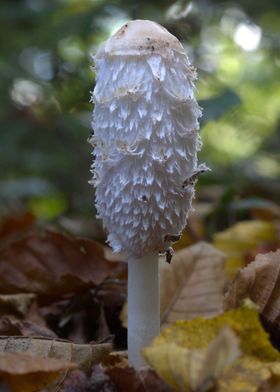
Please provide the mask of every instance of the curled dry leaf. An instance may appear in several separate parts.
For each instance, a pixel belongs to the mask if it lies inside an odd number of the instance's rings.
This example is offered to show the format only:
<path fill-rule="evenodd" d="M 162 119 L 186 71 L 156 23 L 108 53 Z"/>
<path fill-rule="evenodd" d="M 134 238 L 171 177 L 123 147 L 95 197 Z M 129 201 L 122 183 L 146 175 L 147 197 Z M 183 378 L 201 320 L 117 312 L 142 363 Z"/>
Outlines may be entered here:
<path fill-rule="evenodd" d="M 169 264 L 160 259 L 160 292 L 161 314 L 161 320 L 164 327 L 177 320 L 184 320 L 191 319 L 197 316 L 211 317 L 220 313 L 223 311 L 224 288 L 225 284 L 224 265 L 225 258 L 222 252 L 216 249 L 211 245 L 204 242 L 200 242 L 195 245 L 188 247 L 176 252 L 173 257 L 171 264 Z M 124 326 L 127 326 L 127 307 L 126 303 L 122 310 L 120 317 Z"/>
<path fill-rule="evenodd" d="M 120 265 L 115 262 L 110 262 L 105 259 L 103 249 L 101 245 L 94 241 L 79 239 L 74 239 L 55 232 L 47 231 L 44 236 L 33 233 L 17 241 L 12 242 L 0 250 L 0 293 L 9 294 L 28 291 L 46 297 L 59 297 L 65 294 L 80 291 L 98 285 L 106 278 L 115 274 L 119 271 Z"/>
<path fill-rule="evenodd" d="M 49 358 L 40 358 L 30 355 L 22 353 L 0 353 L 0 378 L 10 387 L 13 392 L 32 392 L 40 390 L 56 380 L 62 372 L 66 372 L 77 367 L 76 364 L 60 360 Z"/>
<path fill-rule="evenodd" d="M 280 248 L 278 251 L 265 254 L 259 254 L 254 261 L 239 271 L 230 285 L 225 298 L 225 308 L 228 309 L 236 308 L 244 298 L 249 298 L 258 305 L 260 311 L 269 322 L 278 324 L 280 327 L 280 254 Z"/>
<path fill-rule="evenodd" d="M 79 367 L 86 372 L 89 372 L 93 365 L 99 363 L 103 356 L 109 353 L 112 349 L 111 343 L 93 344 L 76 344 L 66 341 L 44 338 L 14 337 L 0 337 L 0 352 L 6 353 L 13 352 L 24 353 L 42 358 L 52 358 L 61 359 L 78 364 Z"/>

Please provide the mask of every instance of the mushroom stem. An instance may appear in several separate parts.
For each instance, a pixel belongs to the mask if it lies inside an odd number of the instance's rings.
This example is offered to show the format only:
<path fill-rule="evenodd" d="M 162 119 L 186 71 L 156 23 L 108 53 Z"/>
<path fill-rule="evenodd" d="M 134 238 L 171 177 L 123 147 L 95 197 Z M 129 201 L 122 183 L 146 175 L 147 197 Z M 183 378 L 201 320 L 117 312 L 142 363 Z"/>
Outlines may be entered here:
<path fill-rule="evenodd" d="M 141 354 L 141 349 L 149 345 L 154 338 L 160 333 L 160 312 L 159 289 L 159 271 L 158 252 L 152 252 L 141 258 L 130 257 L 128 260 L 128 353 L 129 365 L 139 368 L 145 364 Z"/>

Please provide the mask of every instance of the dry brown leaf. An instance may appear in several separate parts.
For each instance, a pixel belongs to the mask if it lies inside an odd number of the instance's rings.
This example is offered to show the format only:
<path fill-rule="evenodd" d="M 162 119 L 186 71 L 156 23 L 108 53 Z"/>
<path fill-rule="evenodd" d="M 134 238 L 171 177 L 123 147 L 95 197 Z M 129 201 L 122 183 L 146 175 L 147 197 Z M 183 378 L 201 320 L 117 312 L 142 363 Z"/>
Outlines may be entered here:
<path fill-rule="evenodd" d="M 11 388 L 13 392 L 32 392 L 40 390 L 56 380 L 62 372 L 66 372 L 77 367 L 76 364 L 60 360 L 49 358 L 39 358 L 34 356 L 21 353 L 0 353 L 0 378 Z"/>
<path fill-rule="evenodd" d="M 137 370 L 135 368 L 128 366 L 127 354 L 118 352 L 120 353 L 113 352 L 103 358 L 101 366 L 96 366 L 92 375 L 95 380 L 99 373 L 109 376 L 112 383 L 111 388 L 106 389 L 106 391 L 115 391 L 115 387 L 118 392 L 149 392 L 147 391 L 156 392 L 171 392 L 174 390 L 169 386 L 156 374 L 154 370 L 148 367 L 143 367 Z M 96 388 L 95 390 L 100 390 Z"/>
<path fill-rule="evenodd" d="M 174 390 L 159 377 L 153 369 L 145 367 L 137 371 L 134 368 L 127 365 L 125 366 L 119 366 L 117 365 L 105 370 L 105 374 L 108 376 L 118 392 L 145 392 L 149 391 L 154 392 L 174 392 Z"/>
<path fill-rule="evenodd" d="M 114 334 L 114 343 L 117 345 L 122 333 L 122 341 L 125 341 L 124 330 L 120 327 L 119 314 L 120 310 L 125 298 L 125 293 L 122 295 L 119 289 L 123 290 L 125 286 L 116 285 L 114 290 L 111 285 L 107 286 L 107 281 L 94 290 L 91 290 L 71 296 L 64 297 L 60 301 L 54 302 L 46 307 L 40 307 L 40 313 L 45 317 L 48 326 L 56 332 L 60 338 L 66 339 L 78 344 L 87 343 L 93 341 L 108 341 L 113 338 L 112 334 Z M 113 300 L 110 302 L 111 297 Z"/>
<path fill-rule="evenodd" d="M 25 235 L 27 231 L 33 227 L 35 223 L 35 217 L 32 213 L 28 212 L 24 212 L 16 215 L 11 215 L 2 220 L 0 224 L 0 241 L 3 242 L 9 241 L 19 236 Z"/>
<path fill-rule="evenodd" d="M 200 243 L 176 252 L 170 265 L 164 262 L 160 266 L 161 282 L 161 307 L 162 321 L 165 326 L 179 319 L 186 320 L 198 316 L 210 317 L 219 314 L 223 309 L 223 292 L 225 283 L 224 268 L 224 263 L 225 259 L 223 254 L 208 243 L 200 242 Z"/>
<path fill-rule="evenodd" d="M 236 308 L 244 298 L 249 298 L 258 305 L 260 311 L 267 320 L 272 323 L 280 324 L 279 315 L 280 317 L 280 248 L 278 251 L 265 254 L 259 254 L 254 261 L 239 271 L 230 286 L 225 298 L 225 308 L 227 309 Z"/>
<path fill-rule="evenodd" d="M 114 262 L 110 262 L 105 258 L 102 246 L 94 241 L 79 239 L 73 239 L 59 233 L 49 231 L 43 236 L 33 233 L 17 241 L 10 242 L 7 246 L 0 250 L 0 292 L 4 294 L 12 294 L 22 292 L 31 292 L 46 297 L 59 297 L 67 293 L 71 293 L 83 290 L 98 285 L 106 278 L 113 275 L 118 271 L 120 267 L 119 263 Z"/>
<path fill-rule="evenodd" d="M 22 320 L 16 319 L 11 316 L 5 316 L 0 319 L 0 335 L 11 336 L 41 337 L 56 338 L 58 337 L 53 331 L 46 327 L 41 325 L 36 324 L 28 320 Z"/>
<path fill-rule="evenodd" d="M 23 336 L 46 336 L 54 338 L 57 337 L 55 333 L 48 329 L 45 320 L 40 313 L 37 302 L 37 295 L 30 293 L 18 293 L 20 294 L 3 295 L 5 294 L 0 295 L 0 335 L 6 335 L 10 336 L 14 335 Z"/>
<path fill-rule="evenodd" d="M 78 364 L 80 368 L 87 372 L 89 372 L 93 365 L 99 363 L 102 357 L 107 354 L 113 349 L 110 343 L 94 344 L 75 344 L 67 341 L 44 338 L 13 337 L 0 336 L 0 352 L 13 352 L 24 353 L 42 358 L 52 358 L 61 359 Z"/>

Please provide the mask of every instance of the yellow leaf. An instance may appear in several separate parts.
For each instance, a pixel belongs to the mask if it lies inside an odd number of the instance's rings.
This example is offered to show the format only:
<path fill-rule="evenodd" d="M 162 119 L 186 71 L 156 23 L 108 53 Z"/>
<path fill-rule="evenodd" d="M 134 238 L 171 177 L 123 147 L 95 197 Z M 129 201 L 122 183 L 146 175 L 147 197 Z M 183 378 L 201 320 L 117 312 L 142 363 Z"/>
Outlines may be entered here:
<path fill-rule="evenodd" d="M 167 328 L 156 338 L 151 346 L 143 350 L 144 356 L 148 362 L 164 380 L 178 391 L 208 391 L 215 386 L 215 392 L 239 392 L 276 391 L 275 384 L 280 389 L 280 354 L 272 347 L 266 334 L 260 324 L 256 307 L 251 302 L 247 302 L 242 307 L 211 319 L 196 318 L 190 321 L 179 321 Z M 241 357 L 237 359 L 241 353 Z"/>
<path fill-rule="evenodd" d="M 217 392 L 278 392 L 280 389 L 280 362 L 271 362 L 265 363 L 253 357 L 244 357 L 235 362 L 233 366 L 229 367 L 223 374 L 217 383 Z M 272 388 L 276 387 L 276 389 Z"/>
<path fill-rule="evenodd" d="M 268 336 L 262 327 L 259 321 L 258 312 L 255 306 L 249 306 L 246 304 L 237 309 L 228 311 L 221 315 L 210 319 L 204 319 L 199 317 L 189 321 L 177 321 L 172 326 L 167 328 L 154 340 L 153 345 L 158 345 L 169 342 L 175 343 L 183 347 L 193 349 L 204 348 L 216 337 L 220 330 L 226 325 L 230 327 L 237 335 L 240 339 L 240 344 L 242 352 L 247 355 L 252 355 L 257 357 L 264 361 L 271 361 L 280 360 L 280 354 L 271 345 Z"/>
<path fill-rule="evenodd" d="M 244 265 L 244 258 L 245 254 L 257 246 L 265 242 L 279 242 L 276 226 L 272 222 L 257 220 L 253 220 L 247 221 L 240 222 L 222 232 L 214 234 L 213 243 L 216 248 L 224 252 L 228 257 L 226 265 L 226 270 L 231 277 L 236 271 L 236 270 Z"/>
<path fill-rule="evenodd" d="M 183 348 L 173 343 L 168 343 L 157 346 L 153 346 L 144 350 L 144 354 L 150 365 L 154 367 L 160 376 L 170 385 L 178 391 L 187 391 L 206 390 L 213 386 L 213 381 L 220 377 L 225 369 L 239 357 L 240 353 L 238 340 L 234 333 L 229 328 L 225 327 L 206 349 L 199 349 L 201 350 Z"/>

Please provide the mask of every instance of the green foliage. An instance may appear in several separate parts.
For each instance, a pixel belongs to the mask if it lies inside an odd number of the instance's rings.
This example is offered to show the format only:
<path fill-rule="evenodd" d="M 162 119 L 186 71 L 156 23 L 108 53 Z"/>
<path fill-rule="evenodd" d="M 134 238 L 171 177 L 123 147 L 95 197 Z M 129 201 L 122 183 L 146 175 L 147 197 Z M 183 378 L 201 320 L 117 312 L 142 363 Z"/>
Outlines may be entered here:
<path fill-rule="evenodd" d="M 1 179 L 0 200 L 2 201 L 0 214 L 17 205 L 30 205 L 38 216 L 53 217 L 63 212 L 93 213 L 92 191 L 87 183 L 90 177 L 91 147 L 86 143 L 90 128 L 92 106 L 89 101 L 94 82 L 94 74 L 91 70 L 92 61 L 91 56 L 101 42 L 126 21 L 134 18 L 153 19 L 164 25 L 185 44 L 191 60 L 198 68 L 199 79 L 197 85 L 198 98 L 204 110 L 202 121 L 202 136 L 204 143 L 201 159 L 207 161 L 214 171 L 201 179 L 202 186 L 222 184 L 225 192 L 229 185 L 242 192 L 250 182 L 262 184 L 264 178 L 270 177 L 272 199 L 276 199 L 274 186 L 279 176 L 279 101 L 280 97 L 279 76 L 279 41 L 280 23 L 279 4 L 277 0 L 256 3 L 252 1 L 240 0 L 230 4 L 219 0 L 209 2 L 163 1 L 117 0 L 108 2 L 103 0 L 2 0 L 0 6 L 0 18 L 1 26 L 0 47 L 1 105 L 0 109 L 1 131 L 0 137 Z M 266 197 L 265 190 L 260 189 L 255 196 Z"/>

